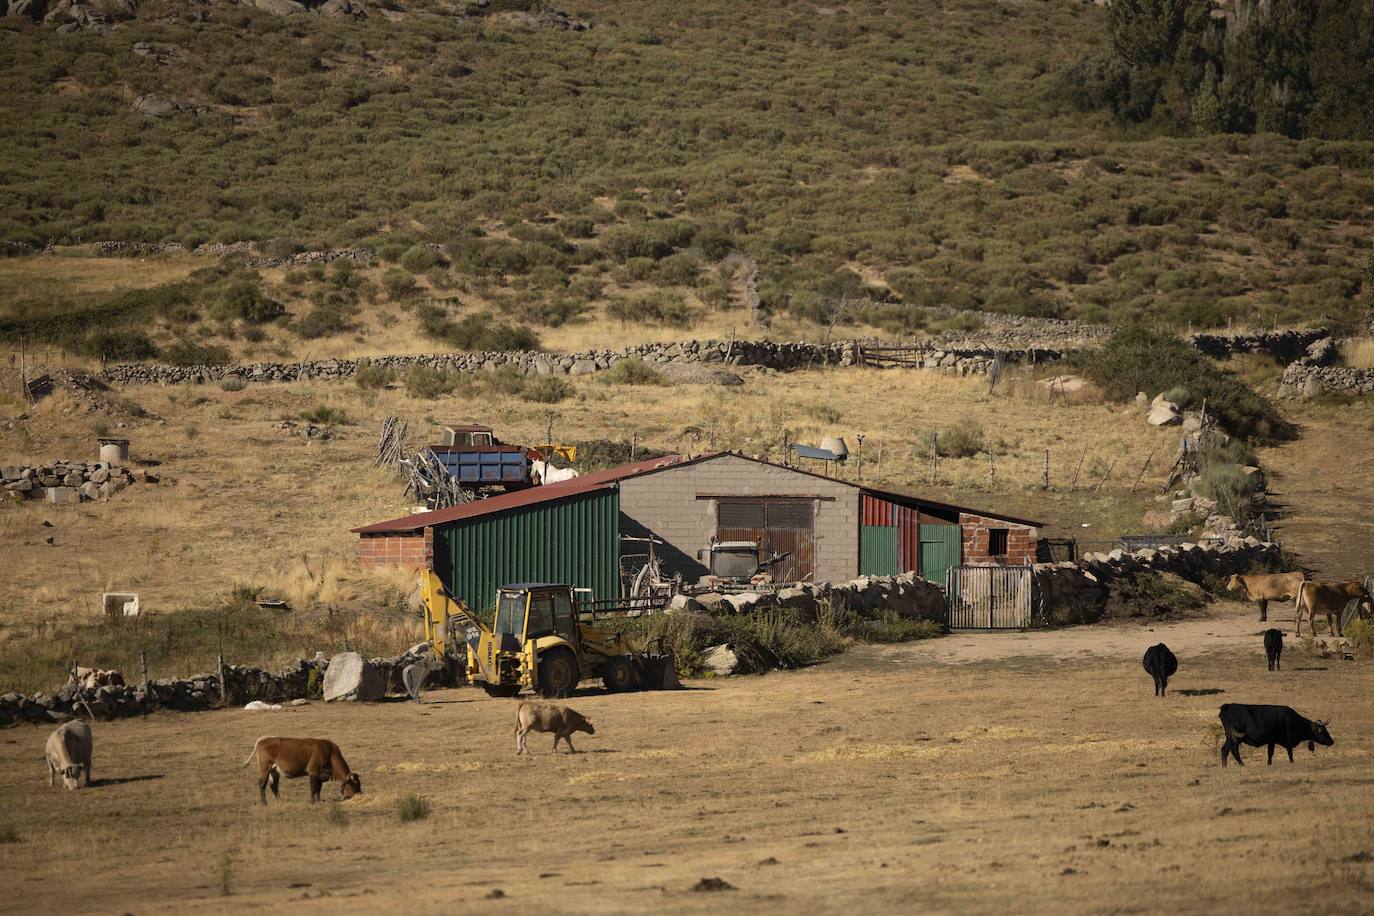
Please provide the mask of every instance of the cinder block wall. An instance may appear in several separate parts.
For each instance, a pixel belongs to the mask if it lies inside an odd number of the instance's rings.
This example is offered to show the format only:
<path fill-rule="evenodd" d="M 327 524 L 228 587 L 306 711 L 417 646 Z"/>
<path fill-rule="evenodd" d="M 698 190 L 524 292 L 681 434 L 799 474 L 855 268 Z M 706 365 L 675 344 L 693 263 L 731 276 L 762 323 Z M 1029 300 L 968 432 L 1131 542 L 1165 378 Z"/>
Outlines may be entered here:
<path fill-rule="evenodd" d="M 960 522 L 962 533 L 962 562 L 969 565 L 1021 565 L 1035 562 L 1038 529 L 1003 520 L 966 513 L 960 513 Z M 994 528 L 1006 529 L 1008 533 L 1007 552 L 1005 556 L 991 556 L 989 552 L 990 530 Z"/>
<path fill-rule="evenodd" d="M 416 570 L 431 568 L 433 564 L 433 528 L 427 527 L 422 531 L 359 535 L 359 561 L 364 568 L 379 569 L 398 567 Z"/>
<path fill-rule="evenodd" d="M 851 486 L 725 454 L 709 461 L 672 468 L 621 482 L 622 526 L 632 529 L 637 525 L 666 540 L 673 550 L 663 551 L 665 573 L 681 572 L 693 580 L 705 571 L 695 563 L 696 551 L 707 546 L 716 530 L 716 500 L 698 499 L 698 495 L 749 497 L 778 496 L 822 496 L 814 503 L 815 581 L 844 581 L 858 575 L 859 525 L 859 491 Z M 641 553 L 640 545 L 624 545 L 623 553 Z M 624 525 L 627 519 L 636 525 Z"/>

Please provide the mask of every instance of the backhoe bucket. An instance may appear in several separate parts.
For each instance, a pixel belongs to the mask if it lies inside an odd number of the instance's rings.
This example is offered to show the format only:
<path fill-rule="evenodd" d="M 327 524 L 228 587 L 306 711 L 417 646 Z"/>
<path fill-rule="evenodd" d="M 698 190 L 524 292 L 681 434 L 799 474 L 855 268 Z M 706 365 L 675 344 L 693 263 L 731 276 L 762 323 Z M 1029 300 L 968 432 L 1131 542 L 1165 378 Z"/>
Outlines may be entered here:
<path fill-rule="evenodd" d="M 671 653 L 663 654 L 649 655 L 645 657 L 643 688 L 650 690 L 670 690 L 683 688 L 677 673 L 675 658 Z"/>

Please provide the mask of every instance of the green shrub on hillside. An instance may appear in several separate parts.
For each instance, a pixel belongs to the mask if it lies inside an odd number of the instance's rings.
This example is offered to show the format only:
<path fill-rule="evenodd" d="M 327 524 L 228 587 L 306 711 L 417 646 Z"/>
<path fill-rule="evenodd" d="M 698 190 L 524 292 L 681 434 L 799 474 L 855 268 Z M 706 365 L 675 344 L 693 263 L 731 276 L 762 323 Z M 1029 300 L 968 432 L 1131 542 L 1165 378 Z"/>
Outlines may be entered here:
<path fill-rule="evenodd" d="M 232 356 L 229 350 L 221 345 L 204 344 L 187 341 L 181 341 L 165 349 L 163 356 L 167 363 L 178 366 L 191 366 L 202 365 L 211 366 L 224 365 L 232 362 Z"/>
<path fill-rule="evenodd" d="M 411 296 L 417 291 L 417 285 L 412 275 L 406 271 L 395 268 L 389 268 L 382 275 L 382 285 L 389 297 L 393 300 L 401 300 Z"/>
<path fill-rule="evenodd" d="M 285 308 L 279 303 L 267 297 L 257 282 L 252 280 L 239 280 L 228 285 L 221 293 L 211 311 L 212 317 L 221 320 L 241 319 L 247 322 L 257 324 L 273 320 L 285 314 Z"/>
<path fill-rule="evenodd" d="M 665 290 L 660 290 L 651 293 L 612 298 L 606 307 L 606 315 L 622 322 L 649 323 L 679 327 L 687 327 L 700 316 L 700 310 L 689 304 L 681 294 Z"/>
<path fill-rule="evenodd" d="M 1137 392 L 1158 393 L 1177 387 L 1186 389 L 1194 404 L 1205 402 L 1207 411 L 1217 417 L 1222 427 L 1233 435 L 1246 437 L 1261 443 L 1286 440 L 1295 435 L 1295 428 L 1279 412 L 1273 403 L 1247 386 L 1234 375 L 1218 367 L 1195 349 L 1177 338 L 1137 328 L 1130 328 L 1117 333 L 1099 350 L 1086 353 L 1080 360 L 1083 370 L 1111 398 L 1121 401 L 1132 399 Z"/>
<path fill-rule="evenodd" d="M 458 379 L 452 372 L 421 365 L 414 365 L 407 370 L 404 380 L 406 391 L 411 397 L 430 400 L 449 394 L 458 386 Z"/>
<path fill-rule="evenodd" d="M 440 263 L 439 255 L 432 249 L 423 245 L 415 245 L 408 249 L 399 259 L 400 266 L 413 273 L 423 273 Z"/>
<path fill-rule="evenodd" d="M 134 361 L 156 358 L 159 354 L 159 349 L 149 337 L 141 331 L 129 330 L 103 330 L 90 333 L 81 342 L 80 351 L 86 355 L 104 360 L 115 361 Z"/>
<path fill-rule="evenodd" d="M 361 388 L 374 390 L 383 388 L 391 384 L 395 379 L 395 370 L 389 365 L 378 363 L 368 359 L 360 359 L 356 365 L 353 378 L 356 385 Z"/>
<path fill-rule="evenodd" d="M 518 387 L 518 394 L 523 399 L 537 403 L 548 404 L 559 403 L 571 396 L 574 392 L 572 385 L 562 377 L 551 375 L 534 376 L 524 380 Z"/>
<path fill-rule="evenodd" d="M 664 385 L 665 380 L 662 374 L 639 358 L 618 359 L 609 369 L 599 375 L 599 380 L 611 384 L 646 385 Z"/>
<path fill-rule="evenodd" d="M 538 349 L 539 343 L 537 335 L 527 327 L 515 325 L 486 316 L 468 315 L 456 321 L 449 318 L 442 307 L 424 304 L 417 311 L 423 333 L 430 338 L 442 341 L 449 346 L 458 350 L 499 352 Z"/>

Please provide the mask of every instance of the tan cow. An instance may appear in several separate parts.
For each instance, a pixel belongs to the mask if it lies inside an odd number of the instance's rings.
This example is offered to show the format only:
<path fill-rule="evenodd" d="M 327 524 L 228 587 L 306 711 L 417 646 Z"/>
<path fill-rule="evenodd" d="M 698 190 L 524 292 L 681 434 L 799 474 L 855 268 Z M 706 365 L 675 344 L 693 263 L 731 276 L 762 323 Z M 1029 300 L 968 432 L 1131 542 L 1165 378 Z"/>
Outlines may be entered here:
<path fill-rule="evenodd" d="M 1300 571 L 1280 574 L 1254 575 L 1233 575 L 1228 578 L 1225 585 L 1227 592 L 1241 592 L 1247 599 L 1257 603 L 1260 611 L 1259 621 L 1267 621 L 1267 605 L 1270 600 L 1296 600 L 1298 590 L 1306 579 L 1306 575 Z"/>
<path fill-rule="evenodd" d="M 522 702 L 518 707 L 515 731 L 517 754 L 529 754 L 526 744 L 527 736 L 530 731 L 551 732 L 555 735 L 553 747 L 555 753 L 560 739 L 566 741 L 570 753 L 577 753 L 570 738 L 573 732 L 582 731 L 590 735 L 595 734 L 595 729 L 591 720 L 565 706 L 555 704 L 543 705 Z"/>
<path fill-rule="evenodd" d="M 73 790 L 80 788 L 79 778 L 83 770 L 87 788 L 91 785 L 91 765 L 93 750 L 92 734 L 88 725 L 78 720 L 74 720 L 61 725 L 51 733 L 46 743 L 45 750 L 51 786 L 56 785 L 56 777 L 60 772 L 65 788 Z"/>
<path fill-rule="evenodd" d="M 1360 580 L 1349 580 L 1342 582 L 1304 582 L 1295 601 L 1296 635 L 1300 635 L 1303 614 L 1306 610 L 1310 617 L 1312 633 L 1316 635 L 1315 625 L 1317 613 L 1324 613 L 1328 623 L 1328 632 L 1341 636 L 1340 617 L 1347 603 L 1357 599 L 1374 613 L 1374 599 Z"/>
<path fill-rule="evenodd" d="M 311 803 L 319 802 L 323 783 L 331 780 L 340 782 L 341 797 L 346 800 L 362 792 L 359 776 L 351 771 L 337 745 L 330 740 L 310 738 L 288 738 L 264 736 L 256 741 L 253 751 L 240 767 L 245 766 L 256 757 L 257 761 L 261 804 L 266 805 L 266 790 L 269 784 L 275 798 L 280 799 L 278 785 L 281 774 L 293 779 L 308 775 L 310 782 Z"/>

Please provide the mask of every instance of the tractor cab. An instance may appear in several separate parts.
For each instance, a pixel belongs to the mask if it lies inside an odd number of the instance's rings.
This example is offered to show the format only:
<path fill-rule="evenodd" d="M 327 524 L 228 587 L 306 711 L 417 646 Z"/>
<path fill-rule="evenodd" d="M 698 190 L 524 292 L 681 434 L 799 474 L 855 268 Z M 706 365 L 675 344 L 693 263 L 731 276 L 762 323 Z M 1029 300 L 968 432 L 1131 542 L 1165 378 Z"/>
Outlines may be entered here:
<path fill-rule="evenodd" d="M 526 642 L 544 637 L 557 637 L 574 646 L 579 642 L 576 612 L 571 588 L 565 585 L 528 583 L 503 586 L 498 591 L 493 631 L 499 636 L 514 638 L 512 649 L 522 647 Z"/>

